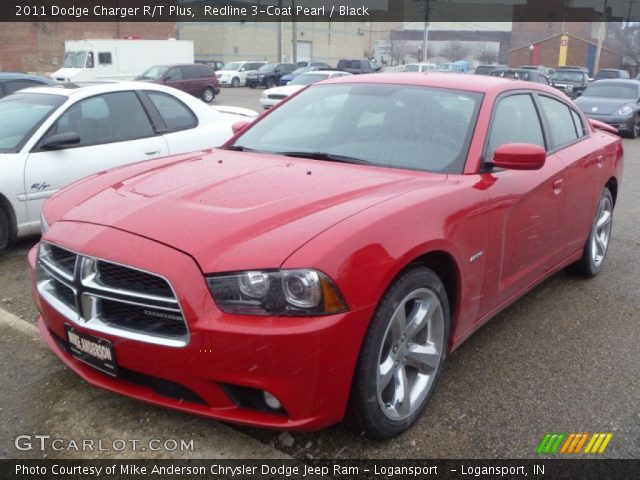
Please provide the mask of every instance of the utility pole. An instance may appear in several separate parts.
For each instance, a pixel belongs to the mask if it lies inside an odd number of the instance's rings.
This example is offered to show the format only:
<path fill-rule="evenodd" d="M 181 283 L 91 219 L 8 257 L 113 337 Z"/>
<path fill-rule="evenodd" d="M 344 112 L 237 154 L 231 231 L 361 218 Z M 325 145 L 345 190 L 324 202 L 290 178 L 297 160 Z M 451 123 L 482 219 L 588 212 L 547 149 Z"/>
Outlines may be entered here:
<path fill-rule="evenodd" d="M 424 26 L 424 30 L 422 56 L 424 58 L 420 59 L 425 62 L 427 61 L 428 51 L 428 38 L 430 22 L 429 23 L 430 11 L 430 0 L 425 0 L 425 7 Z"/>
<path fill-rule="evenodd" d="M 280 13 L 279 18 L 277 36 L 277 61 L 278 63 L 282 62 L 282 13 Z M 279 12 L 282 12 L 282 0 L 278 0 L 278 8 Z"/>
<path fill-rule="evenodd" d="M 296 8 L 295 5 L 295 0 L 292 0 L 292 9 L 291 13 L 293 17 L 292 24 L 292 63 L 297 64 L 297 25 L 295 13 L 294 13 Z"/>
<path fill-rule="evenodd" d="M 603 20 L 600 24 L 598 31 L 597 45 L 596 50 L 594 65 L 592 75 L 596 76 L 595 75 L 599 69 L 599 65 L 603 43 L 606 37 L 607 8 L 608 0 L 604 0 L 603 11 Z"/>

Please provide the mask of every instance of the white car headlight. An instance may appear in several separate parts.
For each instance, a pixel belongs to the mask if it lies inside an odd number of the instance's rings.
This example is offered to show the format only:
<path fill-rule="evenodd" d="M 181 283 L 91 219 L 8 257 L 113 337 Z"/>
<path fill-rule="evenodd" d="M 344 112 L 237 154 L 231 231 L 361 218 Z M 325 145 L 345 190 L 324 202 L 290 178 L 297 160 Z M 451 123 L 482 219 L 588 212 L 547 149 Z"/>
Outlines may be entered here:
<path fill-rule="evenodd" d="M 633 113 L 633 109 L 631 106 L 627 105 L 622 107 L 617 111 L 617 113 L 618 115 L 623 116 L 629 116 Z"/>

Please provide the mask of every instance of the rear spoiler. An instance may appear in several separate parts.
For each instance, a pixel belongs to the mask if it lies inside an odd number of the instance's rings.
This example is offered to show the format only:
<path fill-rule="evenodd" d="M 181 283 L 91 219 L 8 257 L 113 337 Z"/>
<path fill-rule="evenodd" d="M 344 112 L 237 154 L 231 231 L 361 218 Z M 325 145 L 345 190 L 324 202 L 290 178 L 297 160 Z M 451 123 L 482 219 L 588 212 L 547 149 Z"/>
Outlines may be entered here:
<path fill-rule="evenodd" d="M 619 134 L 618 130 L 614 127 L 603 122 L 597 120 L 591 119 L 589 119 L 589 123 L 594 129 L 601 130 L 617 135 L 619 135 Z"/>

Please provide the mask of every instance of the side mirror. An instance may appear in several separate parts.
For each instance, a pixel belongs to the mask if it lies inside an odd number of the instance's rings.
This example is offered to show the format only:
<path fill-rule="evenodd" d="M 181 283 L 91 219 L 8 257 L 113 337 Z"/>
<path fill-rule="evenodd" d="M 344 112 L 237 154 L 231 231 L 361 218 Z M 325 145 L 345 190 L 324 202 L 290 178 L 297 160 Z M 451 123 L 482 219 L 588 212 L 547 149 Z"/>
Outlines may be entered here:
<path fill-rule="evenodd" d="M 247 70 L 245 69 L 247 68 L 243 67 L 238 71 L 243 72 Z"/>
<path fill-rule="evenodd" d="M 165 82 L 172 80 L 172 77 L 169 75 L 162 77 L 162 81 Z"/>
<path fill-rule="evenodd" d="M 40 148 L 42 150 L 58 150 L 67 148 L 72 146 L 77 145 L 81 142 L 81 138 L 77 133 L 73 132 L 66 132 L 52 135 L 48 137 L 41 143 Z"/>
<path fill-rule="evenodd" d="M 249 126 L 251 122 L 245 120 L 241 120 L 239 121 L 234 123 L 231 128 L 232 128 L 233 134 L 235 135 L 241 132 Z"/>
<path fill-rule="evenodd" d="M 536 170 L 540 169 L 544 166 L 546 159 L 546 152 L 544 148 L 537 145 L 522 143 L 514 143 L 502 145 L 495 150 L 492 162 L 495 167 L 514 170 Z"/>
<path fill-rule="evenodd" d="M 595 129 L 609 132 L 616 135 L 620 135 L 619 134 L 618 130 L 614 127 L 603 122 L 596 120 L 592 119 L 588 119 L 590 125 Z"/>

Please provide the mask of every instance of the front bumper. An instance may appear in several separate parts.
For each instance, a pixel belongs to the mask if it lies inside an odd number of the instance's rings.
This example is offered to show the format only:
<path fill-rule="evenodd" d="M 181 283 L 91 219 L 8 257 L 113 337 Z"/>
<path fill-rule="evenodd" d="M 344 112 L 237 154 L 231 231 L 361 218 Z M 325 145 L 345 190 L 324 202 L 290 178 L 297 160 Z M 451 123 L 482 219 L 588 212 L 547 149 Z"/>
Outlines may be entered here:
<path fill-rule="evenodd" d="M 587 117 L 605 123 L 614 127 L 621 133 L 628 133 L 632 131 L 633 127 L 633 116 L 624 117 L 617 115 L 602 115 L 590 113 L 585 113 Z"/>
<path fill-rule="evenodd" d="M 46 240 L 67 249 L 162 275 L 170 281 L 182 307 L 189 330 L 189 340 L 186 346 L 179 348 L 147 343 L 94 331 L 82 322 L 75 322 L 47 303 L 34 286 L 34 298 L 40 313 L 38 327 L 46 343 L 67 366 L 92 385 L 154 404 L 217 419 L 246 425 L 294 430 L 313 430 L 339 422 L 344 416 L 359 350 L 373 307 L 331 316 L 308 318 L 277 318 L 228 315 L 218 309 L 210 294 L 198 265 L 186 254 L 144 238 L 106 227 L 68 222 L 57 222 L 46 235 Z M 70 354 L 64 324 L 72 325 L 78 331 L 112 341 L 120 375 L 114 378 L 83 363 Z M 275 412 L 251 403 L 241 396 L 268 391 L 281 402 L 282 410 Z M 29 253 L 29 262 L 34 282 L 38 245 Z"/>

